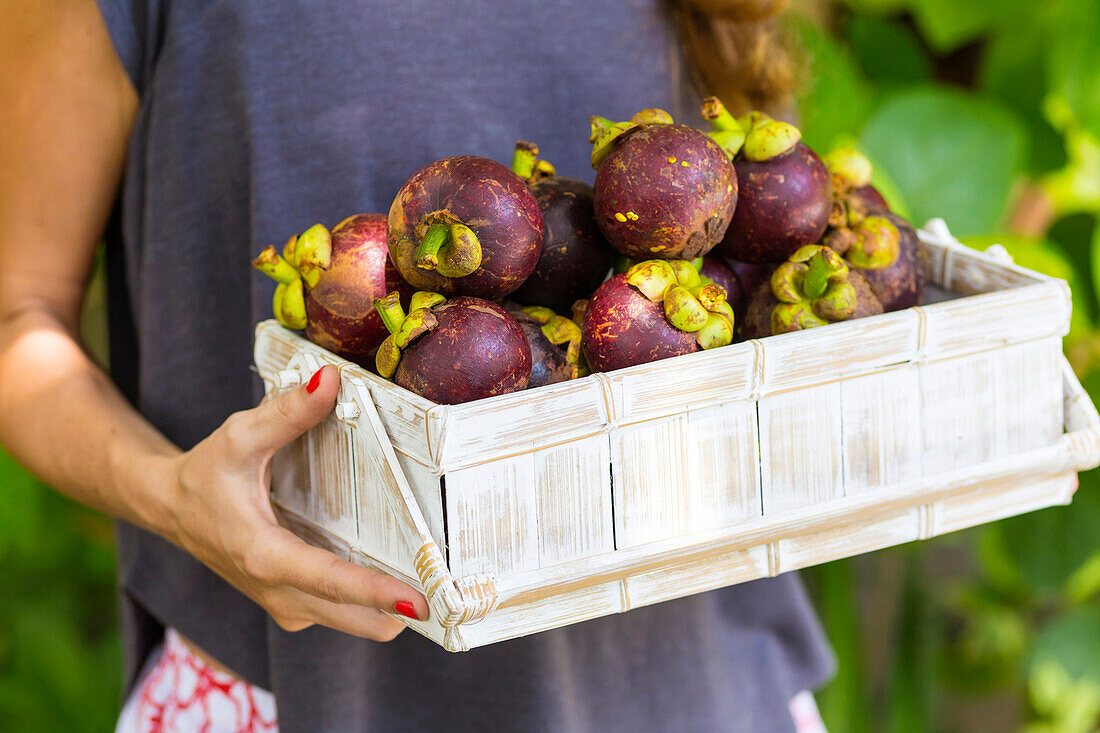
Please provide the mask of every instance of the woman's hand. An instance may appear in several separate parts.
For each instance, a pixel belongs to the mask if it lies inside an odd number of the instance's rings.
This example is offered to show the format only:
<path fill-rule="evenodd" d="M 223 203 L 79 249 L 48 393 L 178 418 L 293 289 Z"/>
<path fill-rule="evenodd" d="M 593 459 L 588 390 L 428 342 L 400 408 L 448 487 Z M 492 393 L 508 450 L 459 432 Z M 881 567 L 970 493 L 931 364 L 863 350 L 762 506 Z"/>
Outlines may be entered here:
<path fill-rule="evenodd" d="M 350 563 L 329 552 L 309 545 L 278 524 L 268 498 L 272 458 L 276 451 L 316 425 L 332 411 L 340 381 L 335 368 L 328 366 L 319 371 L 309 382 L 264 401 L 257 408 L 232 414 L 218 429 L 192 449 L 169 460 L 168 479 L 176 490 L 172 539 L 265 609 L 281 627 L 294 632 L 317 623 L 359 636 L 382 641 L 390 640 L 406 627 L 383 611 L 395 611 L 395 604 L 409 603 L 398 607 L 424 620 L 429 612 L 424 596 L 403 582 Z"/>

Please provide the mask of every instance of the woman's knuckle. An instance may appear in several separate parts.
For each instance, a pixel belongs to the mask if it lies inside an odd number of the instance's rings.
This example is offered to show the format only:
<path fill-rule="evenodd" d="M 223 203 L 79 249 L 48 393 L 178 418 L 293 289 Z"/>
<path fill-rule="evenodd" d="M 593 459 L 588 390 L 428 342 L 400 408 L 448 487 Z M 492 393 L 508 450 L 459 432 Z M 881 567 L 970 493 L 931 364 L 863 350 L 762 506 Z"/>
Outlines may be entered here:
<path fill-rule="evenodd" d="M 337 580 L 329 574 L 324 574 L 316 581 L 315 586 L 316 595 L 324 600 L 340 604 L 347 602 L 343 588 Z"/>
<path fill-rule="evenodd" d="M 266 586 L 275 585 L 275 573 L 270 559 L 267 553 L 254 549 L 250 549 L 243 554 L 240 565 L 246 575 Z"/>
<path fill-rule="evenodd" d="M 251 432 L 246 415 L 242 412 L 237 412 L 232 414 L 224 421 L 222 431 L 226 444 L 231 450 L 238 451 L 242 451 L 249 442 Z"/>

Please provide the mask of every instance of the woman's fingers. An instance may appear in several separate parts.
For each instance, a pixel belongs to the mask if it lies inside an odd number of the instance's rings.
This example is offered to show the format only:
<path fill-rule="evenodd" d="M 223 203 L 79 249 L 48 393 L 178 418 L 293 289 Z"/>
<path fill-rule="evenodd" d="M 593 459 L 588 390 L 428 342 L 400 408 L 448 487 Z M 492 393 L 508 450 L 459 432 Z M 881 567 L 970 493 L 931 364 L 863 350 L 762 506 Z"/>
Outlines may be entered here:
<path fill-rule="evenodd" d="M 277 394 L 273 398 L 262 401 L 257 407 L 233 414 L 224 426 L 228 439 L 233 447 L 243 455 L 262 459 L 271 456 L 279 449 L 288 444 L 319 423 L 332 412 L 339 386 L 339 377 L 335 367 L 329 365 L 323 367 L 304 384 Z"/>
<path fill-rule="evenodd" d="M 258 579 L 272 585 L 288 586 L 302 593 L 328 603 L 380 609 L 391 612 L 411 609 L 417 619 L 426 620 L 429 614 L 428 604 L 420 592 L 404 582 L 353 564 L 325 550 L 311 546 L 281 527 L 276 527 L 263 541 L 263 547 L 258 550 L 256 560 L 257 567 L 250 569 Z"/>
<path fill-rule="evenodd" d="M 284 617 L 278 609 L 270 614 L 281 627 L 289 631 L 299 631 L 315 623 L 357 636 L 383 642 L 391 640 L 407 627 L 402 622 L 374 608 L 354 605 L 332 603 L 289 587 L 284 589 L 275 605 L 288 614 Z"/>

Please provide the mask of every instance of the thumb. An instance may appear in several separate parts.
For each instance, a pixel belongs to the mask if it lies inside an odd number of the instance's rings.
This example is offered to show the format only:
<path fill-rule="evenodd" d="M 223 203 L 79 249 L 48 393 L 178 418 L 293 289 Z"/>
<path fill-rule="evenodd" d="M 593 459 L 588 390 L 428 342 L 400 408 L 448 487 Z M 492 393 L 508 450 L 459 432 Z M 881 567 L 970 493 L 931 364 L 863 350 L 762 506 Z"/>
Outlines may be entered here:
<path fill-rule="evenodd" d="M 241 413 L 246 440 L 239 442 L 253 455 L 269 455 L 291 442 L 319 423 L 332 412 L 339 388 L 339 374 L 334 366 L 326 365 L 313 374 L 306 383 L 280 393 L 252 409 Z"/>

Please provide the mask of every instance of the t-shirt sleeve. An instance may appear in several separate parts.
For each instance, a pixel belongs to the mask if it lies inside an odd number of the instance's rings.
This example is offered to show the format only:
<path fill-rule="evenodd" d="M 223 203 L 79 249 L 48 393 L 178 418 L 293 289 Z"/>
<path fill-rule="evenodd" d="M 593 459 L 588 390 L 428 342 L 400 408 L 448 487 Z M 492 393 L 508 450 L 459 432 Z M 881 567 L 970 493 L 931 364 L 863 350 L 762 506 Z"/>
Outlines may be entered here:
<path fill-rule="evenodd" d="M 149 16 L 148 0 L 97 0 L 100 11 L 117 54 L 125 70 L 139 95 L 143 95 L 149 51 L 145 41 L 148 36 L 147 20 Z"/>

